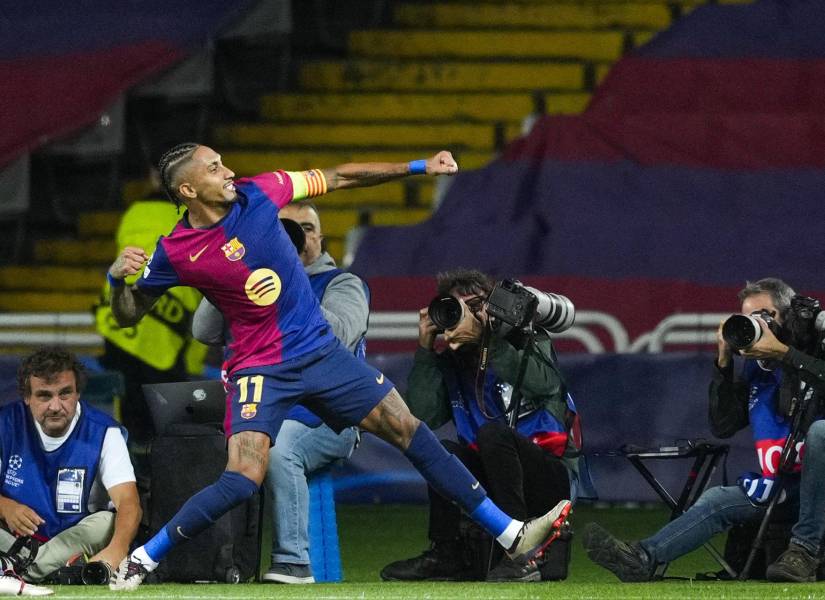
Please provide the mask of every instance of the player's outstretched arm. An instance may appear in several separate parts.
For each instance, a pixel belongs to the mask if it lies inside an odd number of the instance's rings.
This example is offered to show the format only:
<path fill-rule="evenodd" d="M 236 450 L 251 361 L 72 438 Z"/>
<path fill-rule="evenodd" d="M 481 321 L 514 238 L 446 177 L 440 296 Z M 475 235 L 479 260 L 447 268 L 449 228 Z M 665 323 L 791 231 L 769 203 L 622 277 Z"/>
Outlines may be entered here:
<path fill-rule="evenodd" d="M 326 180 L 328 192 L 339 189 L 371 186 L 411 175 L 421 174 L 434 175 L 452 175 L 458 172 L 458 165 L 450 152 L 445 150 L 439 152 L 430 158 L 403 163 L 346 163 L 330 169 L 323 169 L 323 173 Z"/>
<path fill-rule="evenodd" d="M 125 247 L 110 268 L 108 274 L 110 285 L 110 302 L 113 314 L 119 326 L 124 327 L 134 326 L 150 309 L 157 298 L 146 295 L 133 286 L 125 285 L 124 279 L 128 276 L 138 273 L 148 258 L 146 254 L 141 248 L 131 247 Z"/>

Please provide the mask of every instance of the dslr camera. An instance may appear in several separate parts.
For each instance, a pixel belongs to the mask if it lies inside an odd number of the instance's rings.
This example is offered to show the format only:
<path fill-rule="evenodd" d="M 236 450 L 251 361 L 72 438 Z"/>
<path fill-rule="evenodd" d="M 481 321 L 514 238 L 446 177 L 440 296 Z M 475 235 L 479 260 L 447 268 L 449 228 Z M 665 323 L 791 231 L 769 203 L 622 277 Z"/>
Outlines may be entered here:
<path fill-rule="evenodd" d="M 772 333 L 780 340 L 808 353 L 814 353 L 822 333 L 825 329 L 825 313 L 822 309 L 819 301 L 810 297 L 797 295 L 792 298 L 790 307 L 782 325 L 777 322 L 773 313 L 764 309 L 754 312 L 749 315 L 739 314 L 730 316 L 723 325 L 722 335 L 727 344 L 737 351 L 749 348 L 761 339 L 763 332 L 757 317 L 765 321 Z"/>
<path fill-rule="evenodd" d="M 514 330 L 526 329 L 531 323 L 544 329 L 551 333 L 559 333 L 571 328 L 575 319 L 575 309 L 573 303 L 563 295 L 541 291 L 535 288 L 523 285 L 517 280 L 506 279 L 497 283 L 487 299 L 486 308 L 493 331 L 502 337 Z M 454 327 L 463 319 L 463 306 L 454 296 L 440 296 L 433 299 L 428 308 L 428 316 L 441 332 Z"/>

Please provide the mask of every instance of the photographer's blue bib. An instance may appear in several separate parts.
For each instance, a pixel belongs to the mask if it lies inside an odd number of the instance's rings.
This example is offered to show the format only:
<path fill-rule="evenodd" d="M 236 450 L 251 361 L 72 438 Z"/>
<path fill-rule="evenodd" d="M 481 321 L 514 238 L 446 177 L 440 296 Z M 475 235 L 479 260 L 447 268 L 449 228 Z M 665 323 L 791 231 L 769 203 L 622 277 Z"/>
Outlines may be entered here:
<path fill-rule="evenodd" d="M 48 452 L 43 449 L 39 434 L 25 404 L 21 401 L 16 401 L 0 409 L 0 447 L 2 451 L 2 464 L 0 471 L 0 494 L 28 506 L 45 520 L 34 535 L 39 539 L 47 540 L 77 523 L 90 514 L 88 505 L 91 488 L 97 474 L 104 439 L 108 428 L 120 428 L 119 424 L 106 414 L 83 403 L 80 416 L 71 434 L 56 450 Z"/>
<path fill-rule="evenodd" d="M 476 402 L 475 381 L 475 371 L 457 368 L 458 377 L 445 372 L 445 378 L 457 435 L 461 441 L 472 448 L 477 449 L 476 439 L 479 428 L 492 421 L 505 421 L 504 398 L 505 393 L 510 393 L 511 386 L 499 378 L 491 367 L 487 367 L 483 388 L 483 403 Z M 568 444 L 568 433 L 564 424 L 548 411 L 542 408 L 538 408 L 531 411 L 523 412 L 519 417 L 516 428 L 518 432 L 546 450 L 559 457 L 564 454 Z M 576 412 L 572 399 L 568 393 L 566 399 L 569 411 Z M 484 406 L 483 411 L 480 404 Z"/>
<path fill-rule="evenodd" d="M 771 371 L 764 370 L 756 361 L 749 360 L 745 363 L 744 378 L 748 385 L 748 402 L 749 418 L 761 472 L 764 477 L 775 477 L 785 441 L 790 432 L 791 421 L 778 413 L 776 406 L 784 373 L 778 368 Z M 797 464 L 794 470 L 798 471 L 801 465 Z"/>

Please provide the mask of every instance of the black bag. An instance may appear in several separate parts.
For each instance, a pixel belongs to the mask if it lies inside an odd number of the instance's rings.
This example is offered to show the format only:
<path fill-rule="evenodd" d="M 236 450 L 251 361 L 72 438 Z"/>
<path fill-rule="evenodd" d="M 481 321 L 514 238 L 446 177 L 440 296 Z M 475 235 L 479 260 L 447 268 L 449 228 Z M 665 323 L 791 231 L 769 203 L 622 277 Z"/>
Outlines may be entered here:
<path fill-rule="evenodd" d="M 213 525 L 190 540 L 175 547 L 150 575 L 152 582 L 185 582 L 208 581 L 235 583 L 252 579 L 258 575 L 260 555 L 260 542 L 261 494 L 257 494 L 221 517 Z M 153 440 L 150 453 L 151 473 L 151 491 L 148 503 L 149 527 L 153 535 L 171 518 L 190 497 L 219 478 L 225 469 L 227 461 L 226 439 L 217 425 L 191 424 L 176 424 L 168 427 L 164 435 Z"/>

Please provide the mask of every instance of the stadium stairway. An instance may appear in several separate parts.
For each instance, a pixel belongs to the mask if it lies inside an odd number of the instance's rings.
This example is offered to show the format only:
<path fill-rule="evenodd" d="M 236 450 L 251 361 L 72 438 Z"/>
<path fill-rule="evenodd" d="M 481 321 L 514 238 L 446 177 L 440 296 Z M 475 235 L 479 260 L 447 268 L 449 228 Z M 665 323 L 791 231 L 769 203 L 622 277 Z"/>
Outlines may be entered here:
<path fill-rule="evenodd" d="M 222 150 L 224 162 L 242 176 L 276 168 L 295 170 L 329 166 L 350 161 L 408 161 L 449 147 L 464 170 L 478 168 L 489 162 L 506 143 L 521 134 L 526 118 L 537 113 L 576 114 L 585 109 L 594 87 L 616 60 L 698 5 L 702 0 L 489 1 L 399 2 L 393 5 L 393 28 L 351 32 L 346 59 L 305 62 L 298 67 L 297 91 L 262 96 L 256 121 L 221 125 L 212 132 L 213 143 Z M 0 267 L 0 311 L 84 312 L 93 307 L 115 250 L 113 239 L 120 214 L 108 211 L 80 214 L 76 238 L 36 240 L 33 265 Z M 408 225 L 427 219 L 438 187 L 429 179 L 413 178 L 380 186 L 330 195 L 320 203 L 330 253 L 341 260 L 346 232 L 367 218 L 372 225 Z M 141 196 L 144 182 L 129 182 L 124 189 L 125 200 Z M 15 349 L 12 343 L 0 345 L 6 352 Z"/>

